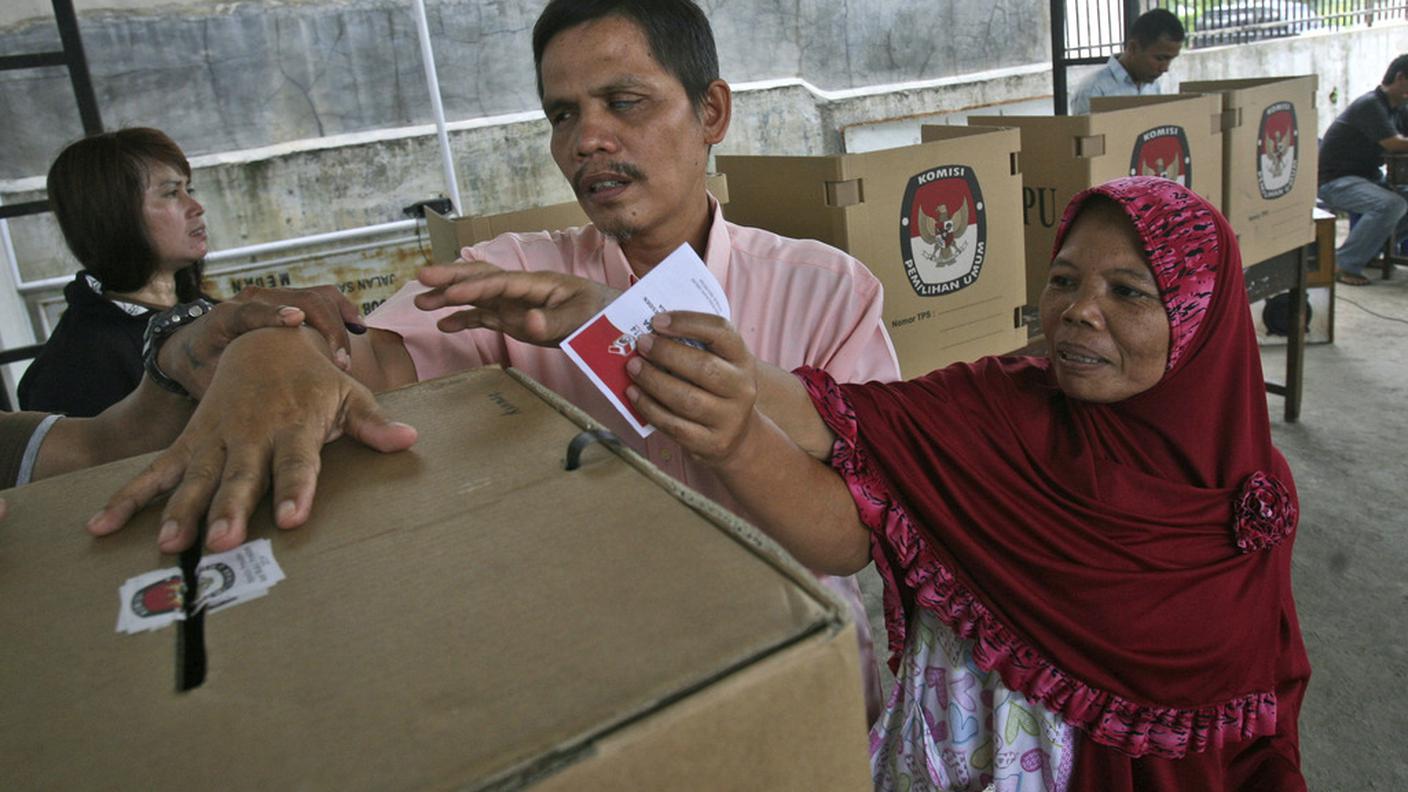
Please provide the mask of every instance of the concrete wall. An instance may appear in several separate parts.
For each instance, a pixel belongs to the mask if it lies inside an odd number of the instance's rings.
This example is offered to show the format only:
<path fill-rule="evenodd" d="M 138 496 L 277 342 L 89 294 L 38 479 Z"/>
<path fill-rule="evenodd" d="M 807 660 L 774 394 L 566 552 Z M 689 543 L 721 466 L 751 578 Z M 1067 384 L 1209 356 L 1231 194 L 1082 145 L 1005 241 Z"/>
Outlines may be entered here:
<path fill-rule="evenodd" d="M 239 150 L 299 140 L 428 123 L 431 118 L 414 23 L 407 0 L 158 4 L 136 0 L 80 5 L 80 27 L 105 126 L 148 125 L 164 128 L 190 155 Z M 704 0 L 719 43 L 724 76 L 733 83 L 795 76 L 828 90 L 931 79 L 1041 61 L 1046 57 L 1044 0 L 994 0 L 982 3 L 915 4 L 906 0 Z M 531 28 L 543 4 L 540 0 L 431 0 L 426 4 L 448 118 L 469 119 L 538 109 L 530 45 Z M 5 107 L 8 145 L 0 153 L 0 179 L 38 175 L 64 142 L 81 134 L 65 69 L 0 74 L 0 105 Z M 58 35 L 49 12 L 33 15 L 32 0 L 0 15 L 0 52 L 27 52 L 58 48 Z"/>

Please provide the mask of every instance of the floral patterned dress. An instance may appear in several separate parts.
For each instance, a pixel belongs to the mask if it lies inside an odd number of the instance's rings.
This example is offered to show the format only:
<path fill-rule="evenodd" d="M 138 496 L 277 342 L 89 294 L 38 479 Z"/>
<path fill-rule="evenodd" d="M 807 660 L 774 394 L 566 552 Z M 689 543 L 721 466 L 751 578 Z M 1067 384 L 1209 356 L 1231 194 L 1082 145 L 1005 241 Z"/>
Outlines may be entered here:
<path fill-rule="evenodd" d="M 976 791 L 991 788 L 1001 792 L 1063 792 L 1067 790 L 1078 732 L 1059 717 L 1005 687 L 996 673 L 979 671 L 973 659 L 973 641 L 961 639 L 928 609 L 920 608 L 913 617 L 895 689 L 885 711 L 871 732 L 871 762 L 877 790 L 907 792 L 926 790 Z"/>

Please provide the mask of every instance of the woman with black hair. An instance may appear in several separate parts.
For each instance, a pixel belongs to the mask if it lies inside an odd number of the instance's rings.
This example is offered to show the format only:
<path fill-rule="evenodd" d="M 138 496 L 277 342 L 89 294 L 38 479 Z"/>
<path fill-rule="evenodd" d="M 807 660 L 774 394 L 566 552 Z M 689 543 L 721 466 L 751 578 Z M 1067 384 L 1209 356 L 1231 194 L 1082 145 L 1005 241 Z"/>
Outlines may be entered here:
<path fill-rule="evenodd" d="M 142 340 L 149 318 L 158 311 L 199 298 L 202 262 L 208 248 L 203 206 L 192 196 L 190 165 L 181 149 L 162 131 L 148 128 L 130 128 L 84 138 L 63 149 L 46 178 L 49 200 L 70 249 L 83 267 L 64 291 L 68 307 L 54 331 L 22 379 L 17 392 L 21 408 L 85 417 L 96 415 L 134 390 L 142 378 Z"/>

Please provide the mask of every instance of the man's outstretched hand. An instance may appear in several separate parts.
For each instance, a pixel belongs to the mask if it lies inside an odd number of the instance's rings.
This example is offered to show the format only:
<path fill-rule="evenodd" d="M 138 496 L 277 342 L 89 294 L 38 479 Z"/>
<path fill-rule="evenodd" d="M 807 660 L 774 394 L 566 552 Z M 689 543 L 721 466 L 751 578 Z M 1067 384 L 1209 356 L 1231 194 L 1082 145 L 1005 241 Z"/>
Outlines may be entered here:
<path fill-rule="evenodd" d="M 418 275 L 419 282 L 431 289 L 415 297 L 415 304 L 425 311 L 454 306 L 467 306 L 462 310 L 440 319 L 437 325 L 441 331 L 451 332 L 482 327 L 502 332 L 520 341 L 541 346 L 555 346 L 617 297 L 619 292 L 599 283 L 563 273 L 507 271 L 488 263 L 461 259 L 450 265 L 435 265 L 422 268 Z"/>

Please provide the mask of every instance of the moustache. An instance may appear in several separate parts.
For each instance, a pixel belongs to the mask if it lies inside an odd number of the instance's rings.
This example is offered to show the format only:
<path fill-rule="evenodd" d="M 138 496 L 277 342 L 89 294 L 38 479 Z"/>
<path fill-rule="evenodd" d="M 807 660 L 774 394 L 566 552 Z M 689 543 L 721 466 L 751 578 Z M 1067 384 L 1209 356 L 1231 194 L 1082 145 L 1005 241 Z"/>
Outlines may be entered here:
<path fill-rule="evenodd" d="M 581 195 L 584 189 L 583 182 L 587 175 L 589 170 L 593 173 L 607 172 L 621 175 L 634 181 L 646 181 L 646 176 L 638 167 L 626 162 L 607 162 L 604 167 L 595 167 L 590 163 L 585 163 L 579 167 L 572 177 L 572 185 L 575 193 Z"/>

